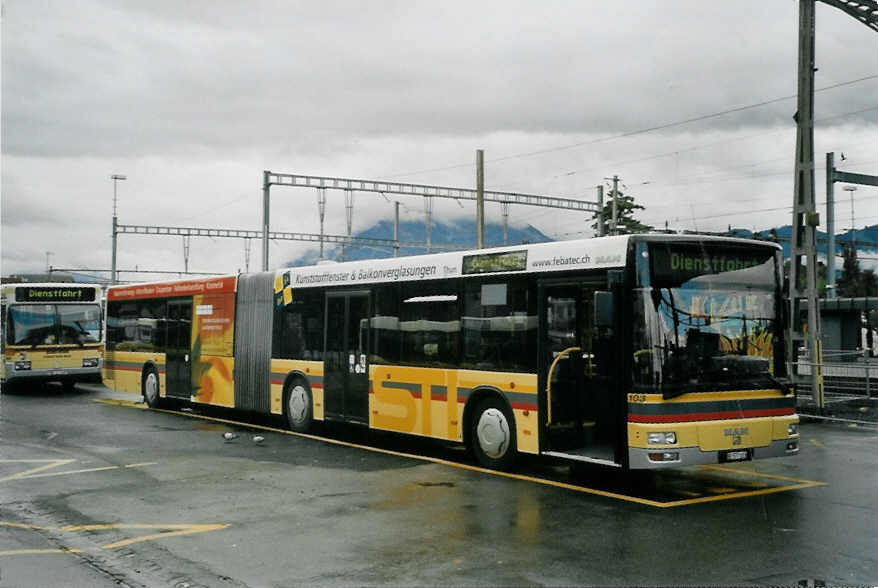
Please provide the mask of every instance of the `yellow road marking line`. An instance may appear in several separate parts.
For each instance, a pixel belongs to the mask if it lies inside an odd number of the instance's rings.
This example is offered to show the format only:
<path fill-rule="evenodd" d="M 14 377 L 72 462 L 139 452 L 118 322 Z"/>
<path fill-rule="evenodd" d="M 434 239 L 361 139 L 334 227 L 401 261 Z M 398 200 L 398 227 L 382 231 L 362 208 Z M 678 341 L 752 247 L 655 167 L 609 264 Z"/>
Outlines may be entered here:
<path fill-rule="evenodd" d="M 156 465 L 156 462 L 148 462 L 150 463 L 133 464 L 122 466 L 108 466 L 75 470 L 60 472 L 51 472 L 25 476 L 27 478 L 33 478 L 57 476 L 104 471 L 127 468 L 143 467 L 151 465 Z"/>
<path fill-rule="evenodd" d="M 137 402 L 129 400 L 117 399 L 105 398 L 100 399 L 96 399 L 95 401 L 111 405 L 123 406 L 142 409 L 147 409 L 148 407 L 145 403 L 141 402 Z"/>
<path fill-rule="evenodd" d="M 75 553 L 81 553 L 83 550 L 72 548 L 61 548 L 59 549 L 26 549 L 16 550 L 0 551 L 0 557 L 6 556 L 40 554 Z"/>
<path fill-rule="evenodd" d="M 552 480 L 507 472 L 503 472 L 437 458 L 367 446 L 324 437 L 265 426 L 186 412 L 181 412 L 163 409 L 150 409 L 155 411 L 255 429 L 269 431 L 314 440 L 339 446 L 361 449 L 372 452 L 418 460 L 475 472 L 551 486 L 588 494 L 597 495 L 660 508 L 668 508 L 698 503 L 733 499 L 824 485 L 825 483 L 798 479 L 781 476 L 748 471 L 737 470 L 720 466 L 698 466 L 709 469 L 714 469 L 742 474 L 799 482 L 799 484 L 742 492 L 725 494 L 675 501 L 663 502 L 580 486 Z M 119 406 L 138 407 L 133 401 L 95 399 L 95 401 Z"/>
<path fill-rule="evenodd" d="M 41 527 L 33 525 L 20 523 L 6 522 L 0 522 L 0 526 L 4 526 L 17 528 L 32 529 L 40 529 Z"/>
<path fill-rule="evenodd" d="M 814 439 L 810 439 L 810 443 L 811 443 L 816 446 L 822 448 L 826 447 L 825 446 L 823 443 L 818 440 Z"/>
<path fill-rule="evenodd" d="M 751 491 L 739 492 L 732 494 L 723 494 L 671 502 L 662 504 L 665 507 L 672 507 L 683 506 L 706 502 L 710 502 L 749 497 L 794 490 L 824 485 L 824 483 L 816 482 L 814 483 L 807 483 L 756 490 Z"/>
<path fill-rule="evenodd" d="M 0 526 L 4 526 L 37 530 L 55 530 L 65 532 L 99 531 L 120 530 L 164 530 L 164 532 L 146 535 L 113 542 L 101 546 L 102 549 L 115 549 L 136 543 L 171 537 L 215 531 L 224 529 L 229 526 L 225 524 L 110 524 L 72 525 L 57 528 L 43 527 L 25 524 L 0 521 Z M 0 556 L 54 553 L 79 553 L 84 550 L 74 548 L 62 548 L 58 549 L 32 549 L 0 551 Z"/>
<path fill-rule="evenodd" d="M 223 524 L 204 524 L 202 525 L 183 525 L 181 529 L 162 533 L 158 533 L 129 539 L 107 544 L 102 546 L 105 549 L 113 549 L 130 545 L 139 542 L 168 538 L 169 537 L 187 535 L 215 531 L 224 529 L 229 525 Z M 169 525 L 161 526 L 155 528 L 172 528 L 176 526 Z M 137 528 L 147 528 L 149 527 L 141 526 Z M 123 526 L 122 528 L 128 528 Z"/>
<path fill-rule="evenodd" d="M 121 466 L 107 466 L 74 470 L 59 472 L 44 472 L 44 470 L 69 464 L 76 461 L 75 459 L 69 459 L 65 460 L 55 460 L 51 463 L 6 477 L 0 478 L 0 482 L 17 479 L 21 479 L 49 477 L 111 470 L 125 468 L 132 468 L 156 465 L 157 462 L 146 462 Z M 46 461 L 44 460 L 0 460 L 0 462 L 5 461 L 16 461 L 20 462 L 35 461 Z"/>
<path fill-rule="evenodd" d="M 746 469 L 739 469 L 731 467 L 718 465 L 703 465 L 698 468 L 708 469 L 745 475 L 775 479 L 797 483 L 804 483 L 816 485 L 826 485 L 826 483 L 773 474 L 764 473 Z"/>
<path fill-rule="evenodd" d="M 75 462 L 75 459 L 63 459 L 59 460 L 0 460 L 3 463 L 43 463 L 45 464 L 22 472 L 20 472 L 0 478 L 0 482 L 28 477 L 39 472 Z"/>

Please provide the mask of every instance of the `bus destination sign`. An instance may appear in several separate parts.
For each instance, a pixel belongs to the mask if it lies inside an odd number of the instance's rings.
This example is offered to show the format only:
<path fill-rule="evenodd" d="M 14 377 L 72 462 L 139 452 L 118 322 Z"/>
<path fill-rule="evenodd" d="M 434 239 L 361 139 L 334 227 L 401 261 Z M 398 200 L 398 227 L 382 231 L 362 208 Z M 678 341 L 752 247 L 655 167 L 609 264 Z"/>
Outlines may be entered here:
<path fill-rule="evenodd" d="M 33 286 L 31 287 L 16 287 L 15 292 L 15 297 L 17 301 L 26 302 L 91 302 L 95 301 L 95 287 L 55 286 Z"/>
<path fill-rule="evenodd" d="M 721 249 L 704 245 L 656 244 L 650 248 L 650 258 L 652 262 L 653 285 L 659 287 L 677 287 L 684 282 L 699 276 L 737 271 L 760 266 L 773 258 L 775 251 L 767 248 L 761 250 L 753 248 L 749 249 L 725 247 Z"/>

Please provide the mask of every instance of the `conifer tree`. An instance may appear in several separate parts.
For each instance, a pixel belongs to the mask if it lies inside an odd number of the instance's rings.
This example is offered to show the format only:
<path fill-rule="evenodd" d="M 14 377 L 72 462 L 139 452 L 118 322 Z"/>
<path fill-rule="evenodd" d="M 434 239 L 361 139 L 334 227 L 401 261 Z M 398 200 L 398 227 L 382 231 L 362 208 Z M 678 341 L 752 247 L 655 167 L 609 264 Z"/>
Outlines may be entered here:
<path fill-rule="evenodd" d="M 624 234 L 643 233 L 652 230 L 653 226 L 644 224 L 634 217 L 635 210 L 645 210 L 645 207 L 636 203 L 633 196 L 625 195 L 620 189 L 617 202 L 617 226 L 616 230 L 617 234 Z M 603 214 L 604 222 L 608 235 L 611 228 L 613 203 L 612 194 L 606 200 L 603 209 Z M 594 212 L 592 219 L 595 221 L 591 226 L 596 232 L 598 225 L 598 212 Z"/>

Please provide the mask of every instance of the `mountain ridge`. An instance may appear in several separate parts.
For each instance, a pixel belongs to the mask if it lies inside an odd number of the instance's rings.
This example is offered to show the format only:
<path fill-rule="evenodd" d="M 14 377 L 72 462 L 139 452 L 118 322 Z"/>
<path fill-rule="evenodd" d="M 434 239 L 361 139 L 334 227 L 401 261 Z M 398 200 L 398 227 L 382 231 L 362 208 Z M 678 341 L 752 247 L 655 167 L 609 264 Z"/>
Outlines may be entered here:
<path fill-rule="evenodd" d="M 449 222 L 434 221 L 431 230 L 431 240 L 434 252 L 440 251 L 444 245 L 475 249 L 475 222 L 469 219 Z M 858 252 L 878 252 L 878 223 L 852 232 L 848 231 L 836 235 L 836 256 L 840 258 L 844 246 L 853 240 L 856 244 Z M 790 256 L 792 225 L 784 225 L 755 232 L 744 228 L 730 228 L 726 234 L 737 237 L 770 240 L 776 237 L 784 252 L 785 258 Z M 509 226 L 507 230 L 507 241 L 508 245 L 557 241 L 529 224 L 522 227 Z M 393 249 L 389 247 L 359 246 L 355 245 L 344 248 L 345 261 L 393 257 Z M 426 241 L 426 227 L 422 221 L 404 221 L 399 224 L 399 241 L 409 243 Z M 358 237 L 393 240 L 393 222 L 383 220 L 354 234 Z M 502 224 L 488 223 L 485 228 L 485 243 L 487 247 L 503 246 Z M 286 262 L 286 268 L 315 264 L 320 259 L 317 250 L 312 250 Z M 342 247 L 338 245 L 327 246 L 324 257 L 328 260 L 341 261 Z M 426 254 L 425 247 L 400 247 L 399 256 Z M 827 236 L 826 232 L 818 231 L 818 255 L 825 257 Z"/>

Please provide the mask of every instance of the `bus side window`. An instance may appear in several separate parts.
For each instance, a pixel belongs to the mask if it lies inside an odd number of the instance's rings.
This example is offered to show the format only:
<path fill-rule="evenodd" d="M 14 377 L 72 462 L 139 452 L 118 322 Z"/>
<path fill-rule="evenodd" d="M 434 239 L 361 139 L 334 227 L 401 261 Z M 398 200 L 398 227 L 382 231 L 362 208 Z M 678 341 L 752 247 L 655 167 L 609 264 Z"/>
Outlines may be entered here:
<path fill-rule="evenodd" d="M 400 329 L 399 304 L 400 293 L 398 284 L 388 284 L 377 286 L 374 290 L 373 298 L 375 306 L 373 315 L 370 320 L 370 332 L 372 339 L 372 343 L 370 347 L 370 364 L 393 363 L 400 361 L 401 334 Z"/>
<path fill-rule="evenodd" d="M 445 282 L 421 282 L 400 285 L 401 299 L 399 328 L 401 360 L 404 364 L 434 367 L 451 367 L 456 365 L 459 360 L 460 338 L 460 320 L 456 285 Z"/>
<path fill-rule="evenodd" d="M 279 359 L 293 359 L 316 360 L 322 359 L 323 337 L 323 309 L 321 297 L 319 291 L 302 289 L 293 291 L 293 297 L 291 303 L 275 308 L 274 325 L 273 350 L 272 357 Z"/>
<path fill-rule="evenodd" d="M 537 360 L 536 342 L 537 318 L 535 283 L 529 284 L 525 279 L 492 277 L 481 280 L 473 279 L 466 281 L 464 289 L 464 314 L 462 318 L 463 336 L 463 360 L 466 365 L 481 369 L 508 371 L 535 371 Z"/>

